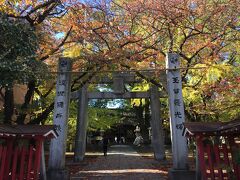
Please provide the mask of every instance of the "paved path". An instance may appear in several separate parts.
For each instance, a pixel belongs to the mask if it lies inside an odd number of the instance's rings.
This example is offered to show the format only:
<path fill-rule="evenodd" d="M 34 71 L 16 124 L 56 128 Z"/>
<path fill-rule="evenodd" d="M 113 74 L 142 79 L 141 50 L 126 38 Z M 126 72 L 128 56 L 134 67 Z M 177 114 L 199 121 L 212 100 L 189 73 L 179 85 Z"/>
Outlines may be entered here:
<path fill-rule="evenodd" d="M 134 149 L 127 145 L 114 145 L 109 148 L 108 156 L 99 156 L 94 163 L 90 163 L 77 173 L 71 176 L 71 180 L 83 179 L 111 180 L 139 180 L 161 180 L 166 179 L 161 176 L 167 172 L 161 171 L 158 167 L 159 162 L 153 159 L 149 158 L 144 158 L 139 155 Z"/>

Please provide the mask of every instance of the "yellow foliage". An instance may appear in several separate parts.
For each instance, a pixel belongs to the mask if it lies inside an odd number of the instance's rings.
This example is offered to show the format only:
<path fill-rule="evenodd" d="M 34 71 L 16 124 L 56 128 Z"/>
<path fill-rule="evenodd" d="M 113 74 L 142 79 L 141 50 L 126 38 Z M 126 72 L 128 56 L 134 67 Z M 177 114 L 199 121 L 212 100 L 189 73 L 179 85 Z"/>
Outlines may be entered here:
<path fill-rule="evenodd" d="M 139 84 L 139 85 L 134 87 L 132 90 L 132 92 L 147 91 L 149 90 L 149 84 L 145 83 L 141 83 L 143 84 Z M 141 103 L 144 104 L 145 104 L 145 99 L 132 99 L 131 101 L 131 105 L 138 106 L 142 105 L 141 104 Z"/>
<path fill-rule="evenodd" d="M 74 45 L 70 47 L 65 49 L 63 53 L 65 57 L 75 58 L 80 56 L 81 54 L 82 46 L 77 44 Z"/>
<path fill-rule="evenodd" d="M 211 83 L 209 82 L 214 82 L 218 80 L 222 77 L 226 76 L 231 70 L 230 66 L 221 64 L 212 66 L 210 68 L 209 67 L 206 73 L 207 81 L 207 82 Z"/>
<path fill-rule="evenodd" d="M 206 84 L 213 83 L 217 81 L 223 77 L 225 77 L 229 75 L 231 73 L 232 69 L 230 66 L 223 64 L 216 64 L 208 66 L 205 64 L 198 64 L 193 67 L 197 69 L 191 69 L 189 72 L 189 85 L 192 86 L 193 86 L 200 81 L 201 81 L 201 84 Z"/>
<path fill-rule="evenodd" d="M 184 87 L 182 91 L 184 99 L 187 101 L 185 102 L 194 102 L 198 103 L 196 102 L 201 102 L 201 92 L 200 90 L 196 90 L 190 87 Z"/>

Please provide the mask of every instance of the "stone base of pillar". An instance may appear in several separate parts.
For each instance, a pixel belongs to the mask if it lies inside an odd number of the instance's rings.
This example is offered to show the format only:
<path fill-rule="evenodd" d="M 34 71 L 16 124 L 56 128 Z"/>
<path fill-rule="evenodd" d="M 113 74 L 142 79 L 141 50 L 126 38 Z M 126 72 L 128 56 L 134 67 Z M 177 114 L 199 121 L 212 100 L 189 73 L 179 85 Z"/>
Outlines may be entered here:
<path fill-rule="evenodd" d="M 59 180 L 57 179 L 61 180 L 59 179 L 64 180 L 69 180 L 70 178 L 69 170 L 65 169 L 49 169 L 47 172 L 47 180 Z"/>
<path fill-rule="evenodd" d="M 185 170 L 173 169 L 169 169 L 168 174 L 169 179 L 172 180 L 195 180 L 196 178 L 196 172 L 192 170 Z"/>
<path fill-rule="evenodd" d="M 155 160 L 162 161 L 162 160 L 166 160 L 166 158 L 165 154 L 154 154 L 154 156 Z"/>
<path fill-rule="evenodd" d="M 80 162 L 84 160 L 84 156 L 80 156 L 82 157 L 74 157 L 73 161 L 76 162 Z"/>

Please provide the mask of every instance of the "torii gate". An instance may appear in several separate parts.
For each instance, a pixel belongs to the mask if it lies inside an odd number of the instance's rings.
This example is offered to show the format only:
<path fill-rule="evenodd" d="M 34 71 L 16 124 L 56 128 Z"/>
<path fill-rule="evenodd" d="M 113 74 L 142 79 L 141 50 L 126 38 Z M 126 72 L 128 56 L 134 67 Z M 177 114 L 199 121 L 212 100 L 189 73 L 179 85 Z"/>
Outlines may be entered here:
<path fill-rule="evenodd" d="M 54 110 L 54 124 L 59 126 L 61 130 L 58 138 L 51 141 L 49 158 L 48 177 L 50 179 L 68 179 L 68 172 L 65 168 L 66 136 L 67 138 L 67 124 L 70 98 L 79 99 L 78 103 L 80 108 L 78 114 L 77 131 L 76 135 L 74 161 L 78 161 L 83 159 L 85 152 L 85 147 L 87 123 L 87 109 L 88 99 L 112 99 L 117 98 L 117 99 L 140 98 L 150 98 L 151 104 L 151 114 L 152 112 L 151 124 L 153 136 L 152 142 L 155 158 L 160 160 L 165 158 L 165 153 L 163 140 L 162 121 L 160 117 L 160 101 L 159 103 L 160 93 L 156 86 L 152 86 L 149 92 L 124 92 L 124 84 L 133 81 L 130 77 L 125 77 L 119 74 L 113 78 L 114 92 L 102 92 L 104 93 L 96 92 L 87 93 L 87 84 L 77 92 L 70 94 L 71 70 L 71 60 L 66 58 L 61 58 L 59 61 L 56 96 Z M 183 171 L 185 176 L 187 169 L 187 149 L 186 138 L 182 136 L 182 131 L 184 119 L 184 110 L 182 96 L 182 89 L 178 56 L 177 54 L 169 53 L 166 59 L 168 90 L 170 113 L 170 122 L 173 157 L 173 176 L 177 175 L 179 178 L 179 173 Z"/>
<path fill-rule="evenodd" d="M 78 99 L 78 107 L 77 128 L 75 142 L 74 161 L 77 162 L 83 160 L 85 153 L 86 138 L 87 126 L 87 107 L 89 99 L 124 99 L 145 98 L 150 98 L 151 106 L 151 111 L 152 117 L 150 122 L 152 130 L 152 144 L 153 146 L 155 159 L 160 160 L 165 159 L 165 154 L 163 134 L 162 123 L 160 116 L 160 103 L 159 98 L 163 97 L 156 86 L 151 87 L 150 91 L 146 92 L 125 92 L 124 84 L 130 83 L 134 83 L 139 82 L 132 74 L 126 73 L 116 73 L 113 75 L 113 79 L 107 78 L 97 79 L 92 83 L 102 84 L 113 83 L 113 92 L 87 92 L 87 85 L 84 85 L 78 92 L 72 93 L 71 98 L 74 99 Z"/>

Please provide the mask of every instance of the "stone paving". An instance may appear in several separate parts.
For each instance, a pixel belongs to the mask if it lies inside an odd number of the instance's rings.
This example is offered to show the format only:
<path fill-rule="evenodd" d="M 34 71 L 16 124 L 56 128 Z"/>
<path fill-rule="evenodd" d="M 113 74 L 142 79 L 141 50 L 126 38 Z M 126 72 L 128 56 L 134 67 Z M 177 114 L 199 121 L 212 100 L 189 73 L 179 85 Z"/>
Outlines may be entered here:
<path fill-rule="evenodd" d="M 94 162 L 89 163 L 78 171 L 71 175 L 71 180 L 85 179 L 107 180 L 135 180 L 160 180 L 167 179 L 166 177 L 167 171 L 162 170 L 158 168 L 160 163 L 152 158 L 145 158 L 140 156 L 131 146 L 125 145 L 114 145 L 109 148 L 108 156 L 100 156 L 96 158 Z"/>

